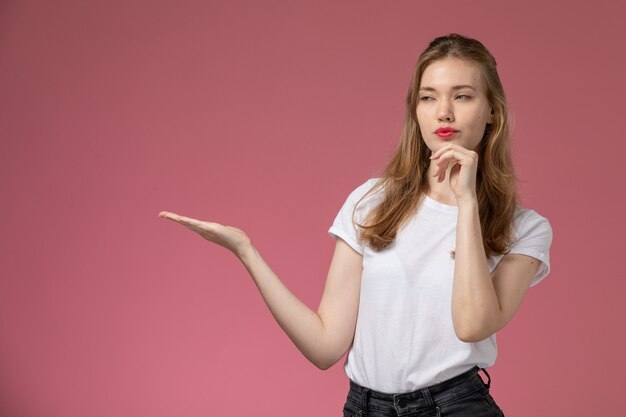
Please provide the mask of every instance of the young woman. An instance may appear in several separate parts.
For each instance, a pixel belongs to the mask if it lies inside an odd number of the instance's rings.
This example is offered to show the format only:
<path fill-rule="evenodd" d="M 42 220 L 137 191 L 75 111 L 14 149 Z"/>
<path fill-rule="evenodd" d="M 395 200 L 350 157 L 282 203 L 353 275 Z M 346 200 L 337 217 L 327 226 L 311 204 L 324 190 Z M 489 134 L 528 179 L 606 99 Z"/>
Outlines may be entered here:
<path fill-rule="evenodd" d="M 163 212 L 159 215 L 179 223 L 233 252 L 247 268 L 272 314 L 300 351 L 319 368 L 327 369 L 349 351 L 345 366 L 351 385 L 344 408 L 344 416 L 502 416 L 502 412 L 489 393 L 490 377 L 484 369 L 494 364 L 497 352 L 495 334 L 511 320 L 529 287 L 537 283 L 549 273 L 550 223 L 536 212 L 518 205 L 509 144 L 509 115 L 494 58 L 479 41 L 455 34 L 436 38 L 420 56 L 408 92 L 405 122 L 401 141 L 382 178 L 369 180 L 351 192 L 329 231 L 337 240 L 318 312 L 311 311 L 286 288 L 268 266 L 245 233 L 240 229 Z M 485 383 L 478 371 L 483 370 L 489 382 Z"/>

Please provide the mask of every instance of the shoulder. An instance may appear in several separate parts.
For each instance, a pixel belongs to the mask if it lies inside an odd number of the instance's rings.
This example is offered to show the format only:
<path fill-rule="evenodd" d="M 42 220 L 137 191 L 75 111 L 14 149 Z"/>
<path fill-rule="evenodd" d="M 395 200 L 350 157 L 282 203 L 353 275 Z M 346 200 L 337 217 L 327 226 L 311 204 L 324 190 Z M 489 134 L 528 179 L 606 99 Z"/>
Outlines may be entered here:
<path fill-rule="evenodd" d="M 533 231 L 540 230 L 552 234 L 552 229 L 549 220 L 536 211 L 532 209 L 524 207 L 518 204 L 516 208 L 514 219 L 513 228 L 517 239 Z"/>
<path fill-rule="evenodd" d="M 364 248 L 359 241 L 358 234 L 358 226 L 380 199 L 381 194 L 380 189 L 376 186 L 380 183 L 378 178 L 371 178 L 358 186 L 350 193 L 345 202 L 341 208 L 329 230 L 330 234 L 342 239 L 358 253 L 363 254 Z"/>
<path fill-rule="evenodd" d="M 547 218 L 543 216 L 536 211 L 517 205 L 516 210 L 513 227 L 513 239 L 508 252 L 512 254 L 520 254 L 529 256 L 541 261 L 541 263 L 530 285 L 531 286 L 535 285 L 548 275 L 550 271 L 550 249 L 552 241 L 552 228 Z"/>
<path fill-rule="evenodd" d="M 552 228 L 548 219 L 534 210 L 525 208 L 518 205 L 513 228 L 513 240 L 509 248 L 509 253 L 516 253 L 523 254 L 534 257 L 542 261 L 546 266 L 546 275 L 549 268 L 549 253 L 553 235 Z"/>
<path fill-rule="evenodd" d="M 354 219 L 358 222 L 362 221 L 371 210 L 381 203 L 384 197 L 383 189 L 380 182 L 380 178 L 371 178 L 366 181 L 355 188 L 348 196 L 343 206 L 341 211 L 345 213 L 349 213 L 350 217 L 355 216 Z"/>
<path fill-rule="evenodd" d="M 358 208 L 365 207 L 371 207 L 382 200 L 383 193 L 382 187 L 379 187 L 381 178 L 371 178 L 366 181 L 355 188 L 349 195 L 346 201 L 346 204 L 355 207 L 358 203 Z"/>

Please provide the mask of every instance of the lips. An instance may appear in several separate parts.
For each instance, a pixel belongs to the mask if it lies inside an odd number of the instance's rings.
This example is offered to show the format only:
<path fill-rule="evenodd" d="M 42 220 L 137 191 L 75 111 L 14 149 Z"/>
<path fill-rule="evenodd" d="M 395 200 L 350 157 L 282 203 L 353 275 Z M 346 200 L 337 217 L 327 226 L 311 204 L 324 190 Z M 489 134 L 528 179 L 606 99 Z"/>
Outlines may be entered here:
<path fill-rule="evenodd" d="M 454 135 L 454 134 L 458 132 L 458 130 L 448 127 L 444 127 L 436 130 L 434 133 L 438 135 L 439 137 L 444 138 L 448 138 Z"/>
<path fill-rule="evenodd" d="M 444 128 L 439 128 L 433 133 L 438 134 L 442 133 L 444 134 L 458 132 L 458 130 L 448 127 L 442 127 Z"/>

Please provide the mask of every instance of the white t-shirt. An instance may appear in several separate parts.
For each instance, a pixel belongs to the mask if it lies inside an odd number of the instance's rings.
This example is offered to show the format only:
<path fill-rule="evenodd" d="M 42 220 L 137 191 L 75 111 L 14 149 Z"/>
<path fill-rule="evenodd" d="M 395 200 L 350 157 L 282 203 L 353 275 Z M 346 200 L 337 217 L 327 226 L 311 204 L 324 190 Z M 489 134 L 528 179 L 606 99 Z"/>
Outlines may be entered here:
<path fill-rule="evenodd" d="M 384 250 L 377 252 L 358 241 L 356 228 L 352 220 L 353 208 L 363 195 L 375 185 L 377 179 L 371 179 L 350 193 L 328 233 L 342 239 L 363 256 L 363 271 L 361 284 L 359 309 L 354 340 L 344 366 L 349 378 L 359 384 L 381 392 L 394 393 L 410 392 L 445 380 L 461 373 L 476 365 L 485 368 L 494 364 L 497 354 L 496 335 L 475 343 L 466 343 L 457 338 L 452 324 L 451 303 L 454 263 L 450 253 L 455 247 L 458 207 L 443 204 L 426 197 L 414 216 L 400 229 L 394 242 Z M 549 249 L 552 238 L 552 230 L 549 222 L 535 211 L 518 206 L 514 222 L 514 232 L 517 240 L 510 246 L 510 252 L 531 256 L 539 260 L 541 264 L 531 286 L 543 279 L 549 272 Z M 360 224 L 367 213 L 382 201 L 381 191 L 367 197 L 356 209 L 355 220 Z M 503 256 L 489 258 L 489 271 L 493 270 Z"/>

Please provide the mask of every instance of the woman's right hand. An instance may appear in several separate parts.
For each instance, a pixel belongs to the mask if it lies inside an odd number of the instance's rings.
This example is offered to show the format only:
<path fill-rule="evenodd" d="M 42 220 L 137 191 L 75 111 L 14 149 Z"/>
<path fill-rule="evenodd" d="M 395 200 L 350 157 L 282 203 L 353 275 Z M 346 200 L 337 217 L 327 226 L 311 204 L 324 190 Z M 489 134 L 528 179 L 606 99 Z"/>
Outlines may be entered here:
<path fill-rule="evenodd" d="M 217 223 L 204 221 L 179 215 L 177 214 L 163 211 L 159 213 L 159 217 L 167 218 L 186 227 L 195 232 L 207 240 L 217 244 L 231 251 L 240 258 L 246 250 L 253 246 L 250 239 L 243 230 L 234 227 L 221 225 Z"/>

